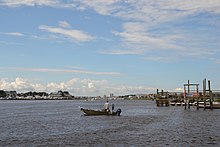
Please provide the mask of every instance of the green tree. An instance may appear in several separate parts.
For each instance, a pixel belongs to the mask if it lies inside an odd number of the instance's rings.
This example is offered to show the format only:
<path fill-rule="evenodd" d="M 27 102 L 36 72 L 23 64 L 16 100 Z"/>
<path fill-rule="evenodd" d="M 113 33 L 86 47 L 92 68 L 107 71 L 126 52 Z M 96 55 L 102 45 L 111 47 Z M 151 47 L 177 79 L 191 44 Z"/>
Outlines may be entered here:
<path fill-rule="evenodd" d="M 6 97 L 6 94 L 4 90 L 0 90 L 0 97 Z"/>

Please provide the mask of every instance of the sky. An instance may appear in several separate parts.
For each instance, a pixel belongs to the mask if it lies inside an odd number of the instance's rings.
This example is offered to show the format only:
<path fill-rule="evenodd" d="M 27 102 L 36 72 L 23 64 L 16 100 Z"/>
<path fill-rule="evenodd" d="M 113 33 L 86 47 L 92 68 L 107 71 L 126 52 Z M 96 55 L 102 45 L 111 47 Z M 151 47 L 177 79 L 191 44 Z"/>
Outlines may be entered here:
<path fill-rule="evenodd" d="M 203 79 L 211 80 L 211 88 L 214 90 L 220 90 L 220 0 L 110 0 L 0 0 L 0 89 L 5 90 L 15 90 L 18 92 L 39 91 L 54 92 L 60 90 L 69 91 L 72 95 L 81 96 L 100 96 L 112 94 L 116 95 L 156 93 L 156 89 L 174 92 L 183 92 L 183 86 L 189 79 L 191 83 L 196 83 L 200 84 L 199 89 L 202 90 L 202 83 Z"/>

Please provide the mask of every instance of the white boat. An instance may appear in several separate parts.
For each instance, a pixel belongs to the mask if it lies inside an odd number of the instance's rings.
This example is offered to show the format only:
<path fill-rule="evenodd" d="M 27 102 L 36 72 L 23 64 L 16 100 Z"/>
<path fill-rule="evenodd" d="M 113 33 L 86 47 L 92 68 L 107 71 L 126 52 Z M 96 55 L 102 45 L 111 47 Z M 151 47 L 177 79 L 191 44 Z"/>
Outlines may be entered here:
<path fill-rule="evenodd" d="M 171 106 L 175 106 L 177 104 L 175 102 L 171 102 L 170 104 Z"/>
<path fill-rule="evenodd" d="M 181 102 L 177 102 L 176 105 L 177 106 L 181 106 L 183 104 Z"/>
<path fill-rule="evenodd" d="M 213 109 L 220 109 L 220 102 L 213 102 Z"/>
<path fill-rule="evenodd" d="M 220 102 L 213 102 L 213 104 L 212 108 L 214 109 L 220 109 Z M 199 102 L 199 108 L 204 108 L 205 106 L 204 107 L 204 102 Z M 206 102 L 206 108 L 211 108 L 210 106 L 210 102 Z"/>

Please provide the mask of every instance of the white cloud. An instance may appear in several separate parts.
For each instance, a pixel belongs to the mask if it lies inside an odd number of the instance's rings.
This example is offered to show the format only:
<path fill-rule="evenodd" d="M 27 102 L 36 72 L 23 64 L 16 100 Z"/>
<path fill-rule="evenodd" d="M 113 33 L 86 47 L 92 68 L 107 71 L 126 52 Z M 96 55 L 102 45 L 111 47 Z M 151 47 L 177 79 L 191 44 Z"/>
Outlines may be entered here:
<path fill-rule="evenodd" d="M 210 47 L 219 39 L 212 39 L 212 35 L 206 38 L 201 37 L 206 36 L 208 32 L 199 34 L 192 30 L 187 30 L 187 28 L 177 28 L 174 24 L 178 22 L 180 24 L 188 18 L 193 18 L 200 14 L 209 14 L 215 18 L 220 12 L 220 4 L 219 0 L 178 0 L 128 0 L 124 1 L 118 0 L 73 0 L 69 1 L 55 0 L 3 0 L 0 4 L 1 5 L 12 7 L 25 6 L 49 6 L 59 8 L 64 8 L 80 10 L 80 11 L 93 10 L 98 14 L 116 17 L 122 19 L 124 22 L 122 26 L 123 31 L 114 31 L 113 34 L 117 37 L 121 38 L 123 41 L 118 43 L 124 45 L 124 49 L 115 49 L 111 51 L 101 51 L 101 53 L 120 55 L 127 54 L 144 55 L 149 60 L 155 56 L 159 56 L 158 52 L 162 52 L 160 59 L 162 61 L 163 59 L 168 60 L 164 56 L 170 57 L 174 55 L 176 58 L 171 60 L 188 57 L 205 57 L 206 54 L 209 57 L 218 52 L 219 44 L 212 48 L 207 48 L 202 46 L 201 43 L 210 42 Z M 59 23 L 59 27 L 54 27 L 43 25 L 39 27 L 40 29 L 51 33 L 55 35 L 60 35 L 79 42 L 84 41 L 89 41 L 94 39 L 94 37 L 80 30 L 71 30 L 69 23 L 63 21 Z M 213 23 L 213 17 L 203 18 L 200 22 L 215 25 L 218 23 Z M 197 20 L 193 20 L 194 25 L 198 24 Z M 197 40 L 193 40 L 194 38 L 198 38 Z"/>
<path fill-rule="evenodd" d="M 205 35 L 210 32 L 203 32 L 193 33 L 186 30 L 179 31 L 179 30 L 173 27 L 171 30 L 170 28 L 159 30 L 161 29 L 156 27 L 154 31 L 148 29 L 149 27 L 142 22 L 130 22 L 123 24 L 123 31 L 120 32 L 114 31 L 113 34 L 122 38 L 125 50 L 120 49 L 116 50 L 115 49 L 101 52 L 102 53 L 118 55 L 127 54 L 141 55 L 144 56 L 144 59 L 155 61 L 163 62 L 180 60 L 188 57 L 197 58 L 209 58 L 219 52 L 218 48 L 219 44 L 214 43 L 218 40 L 215 36 L 206 38 Z M 204 35 L 199 35 L 204 33 Z"/>
<path fill-rule="evenodd" d="M 17 45 L 21 46 L 24 46 L 25 44 L 15 42 L 1 41 L 0 39 L 0 44 L 7 45 L 14 45 L 19 46 Z"/>
<path fill-rule="evenodd" d="M 59 21 L 59 26 L 65 28 L 71 28 L 71 26 L 68 22 L 64 21 Z"/>
<path fill-rule="evenodd" d="M 182 93 L 183 90 L 184 89 L 179 87 L 174 90 L 176 91 L 181 91 Z"/>
<path fill-rule="evenodd" d="M 27 6 L 53 6 L 59 3 L 59 1 L 57 0 L 2 0 L 0 3 L 0 5 L 9 6 L 7 7 L 12 7 Z"/>
<path fill-rule="evenodd" d="M 59 69 L 43 68 L 11 68 L 3 69 L 4 68 L 0 69 L 1 72 L 1 70 L 3 71 L 7 70 L 16 71 L 21 71 L 36 72 L 43 72 L 58 73 L 76 73 L 85 74 L 98 75 L 102 75 L 117 76 L 121 75 L 121 73 L 115 72 L 98 72 L 85 70 L 81 70 L 65 69 Z"/>
<path fill-rule="evenodd" d="M 96 88 L 94 84 L 92 83 L 88 83 L 88 88 L 91 89 L 95 89 Z"/>
<path fill-rule="evenodd" d="M 62 86 L 62 83 L 55 83 L 51 82 L 53 83 L 49 83 L 45 86 L 47 90 L 47 91 L 51 91 L 54 92 L 60 90 L 66 90 L 62 88 L 64 88 L 64 86 Z"/>
<path fill-rule="evenodd" d="M 219 10 L 220 5 L 219 0 L 209 0 L 211 1 L 203 0 L 186 0 L 182 1 L 170 0 L 163 1 L 165 0 L 128 0 L 124 1 L 118 0 L 75 0 L 68 1 L 58 0 L 2 0 L 0 4 L 1 5 L 12 7 L 25 6 L 46 6 L 66 8 L 70 8 L 70 7 L 81 10 L 92 9 L 98 13 L 102 15 L 110 15 L 134 21 L 134 20 L 147 22 L 155 24 L 159 22 L 174 20 L 178 18 L 188 16 L 186 15 L 191 15 L 195 13 L 204 12 L 216 13 L 220 13 L 220 8 Z"/>
<path fill-rule="evenodd" d="M 171 49 L 175 48 L 175 49 L 179 47 L 174 44 L 173 45 L 173 40 L 169 39 L 172 37 L 166 36 L 164 37 L 156 36 L 147 32 L 149 31 L 146 29 L 144 24 L 138 23 L 125 23 L 123 26 L 124 31 L 122 32 L 114 32 L 115 35 L 118 36 L 122 37 L 124 39 L 125 43 L 130 44 L 141 46 L 152 46 L 155 48 L 166 48 Z M 152 50 L 152 48 L 144 48 Z"/>
<path fill-rule="evenodd" d="M 142 59 L 146 60 L 158 62 L 167 62 L 167 63 L 177 60 L 177 57 L 173 56 L 165 56 L 159 55 L 161 56 L 146 56 Z"/>
<path fill-rule="evenodd" d="M 94 39 L 94 37 L 93 37 L 87 33 L 84 32 L 79 30 L 67 29 L 62 28 L 54 27 L 44 25 L 40 25 L 42 26 L 39 26 L 39 29 L 44 31 L 48 31 L 47 32 L 59 35 L 61 35 L 70 39 L 74 41 L 79 42 L 89 41 Z"/>
<path fill-rule="evenodd" d="M 219 44 L 212 48 L 208 48 L 200 44 L 208 41 L 212 47 L 216 41 L 210 37 L 204 39 L 202 36 L 206 36 L 205 32 L 198 32 L 187 30 L 187 28 L 177 28 L 174 24 L 179 21 L 180 25 L 184 19 L 188 18 L 192 18 L 197 15 L 209 13 L 214 15 L 220 13 L 220 5 L 219 0 L 214 0 L 210 1 L 204 0 L 199 1 L 197 0 L 187 0 L 183 1 L 169 0 L 166 1 L 162 0 L 136 0 L 120 1 L 114 0 L 107 3 L 101 0 L 97 0 L 93 1 L 83 1 L 79 3 L 86 9 L 87 8 L 92 9 L 98 13 L 102 15 L 108 15 L 121 18 L 127 21 L 122 25 L 123 31 L 114 31 L 113 34 L 118 37 L 122 38 L 122 43 L 119 45 L 124 44 L 124 49 L 115 49 L 106 51 L 102 51 L 99 53 L 106 54 L 119 55 L 130 54 L 141 55 L 146 57 L 144 59 L 156 61 L 155 60 L 157 56 L 158 61 L 172 61 L 189 57 L 195 57 L 199 58 L 204 57 L 210 57 L 218 52 Z M 210 22 L 214 26 L 212 19 L 210 20 L 204 19 L 203 23 L 204 22 Z M 195 19 L 195 25 L 198 23 Z M 191 40 L 195 38 L 198 40 Z M 177 29 L 182 29 L 180 31 Z M 200 33 L 203 35 L 198 35 Z"/>
<path fill-rule="evenodd" d="M 4 34 L 14 36 L 19 36 L 20 37 L 25 35 L 23 33 L 15 32 L 9 32 Z"/>
<path fill-rule="evenodd" d="M 186 0 L 182 1 L 170 0 L 163 1 L 165 0 L 128 0 L 124 1 L 116 0 L 94 0 L 90 1 L 86 0 L 75 0 L 72 2 L 76 4 L 83 9 L 92 9 L 98 13 L 102 15 L 110 15 L 134 21 L 141 21 L 146 22 L 150 24 L 154 24 L 161 22 L 174 20 L 178 18 L 184 17 L 196 13 L 203 12 L 220 13 L 220 8 L 219 10 L 220 5 L 219 0 L 210 0 L 212 1 L 203 0 L 197 1 L 199 0 Z"/>
<path fill-rule="evenodd" d="M 90 1 L 86 0 L 77 0 L 73 1 L 75 2 L 81 7 L 78 7 L 82 10 L 88 9 L 92 9 L 98 13 L 102 15 L 109 15 L 115 12 L 116 11 L 117 11 L 122 7 L 119 5 L 115 5 L 121 0 L 94 0 Z"/>
<path fill-rule="evenodd" d="M 112 85 L 109 81 L 103 80 L 98 80 L 86 79 L 74 78 L 68 81 L 64 82 L 57 83 L 53 82 L 43 84 L 39 82 L 33 81 L 19 77 L 13 80 L 5 79 L 0 79 L 0 89 L 7 90 L 14 90 L 18 92 L 38 91 L 44 91 L 49 93 L 52 92 L 59 91 L 57 90 L 69 91 L 71 94 L 79 96 L 98 96 L 109 95 L 110 93 L 114 93 L 115 95 L 134 94 L 138 94 L 155 93 L 156 89 L 154 88 L 149 88 L 141 86 L 132 86 Z"/>
<path fill-rule="evenodd" d="M 33 89 L 31 82 L 30 82 L 26 79 L 24 79 L 19 77 L 17 78 L 13 81 L 10 82 L 3 79 L 0 79 L 0 89 L 8 90 L 12 90 L 25 91 L 32 91 Z"/>
<path fill-rule="evenodd" d="M 82 67 L 78 66 L 66 66 L 66 68 L 71 69 L 86 70 L 87 68 Z"/>
<path fill-rule="evenodd" d="M 143 54 L 143 51 L 141 50 L 130 50 L 126 49 L 128 50 L 113 50 L 105 51 L 107 50 L 103 51 L 98 52 L 101 54 L 118 55 L 139 55 Z"/>

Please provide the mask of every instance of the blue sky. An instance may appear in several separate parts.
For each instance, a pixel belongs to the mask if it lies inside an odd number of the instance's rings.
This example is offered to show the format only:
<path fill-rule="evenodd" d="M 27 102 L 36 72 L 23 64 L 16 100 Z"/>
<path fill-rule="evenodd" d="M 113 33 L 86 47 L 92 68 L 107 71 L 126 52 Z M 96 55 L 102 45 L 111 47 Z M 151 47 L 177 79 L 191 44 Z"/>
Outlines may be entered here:
<path fill-rule="evenodd" d="M 172 91 L 183 91 L 183 84 L 189 80 L 194 83 L 199 83 L 202 89 L 202 81 L 204 78 L 211 79 L 212 89 L 220 89 L 220 17 L 220 0 L 214 0 L 123 0 L 70 0 L 66 1 L 58 0 L 0 0 L 0 62 L 0 89 L 7 90 L 15 90 L 19 92 L 34 91 L 44 91 L 51 92 L 59 90 L 67 90 L 74 95 L 86 95 L 93 96 L 113 93 L 116 95 L 139 93 L 155 93 L 157 88 Z"/>

